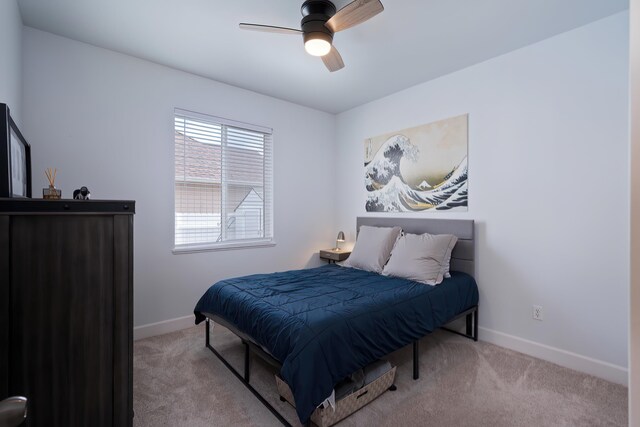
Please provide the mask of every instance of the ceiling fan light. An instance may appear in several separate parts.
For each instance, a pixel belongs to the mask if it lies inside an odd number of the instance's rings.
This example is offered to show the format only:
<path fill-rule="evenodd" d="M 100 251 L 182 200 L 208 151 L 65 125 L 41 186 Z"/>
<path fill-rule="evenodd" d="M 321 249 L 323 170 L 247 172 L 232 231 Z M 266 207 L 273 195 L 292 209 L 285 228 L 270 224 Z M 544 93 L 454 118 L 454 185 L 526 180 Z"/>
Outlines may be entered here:
<path fill-rule="evenodd" d="M 327 55 L 331 49 L 331 44 L 327 41 L 323 39 L 310 39 L 305 42 L 305 49 L 310 55 L 319 57 Z"/>
<path fill-rule="evenodd" d="M 305 49 L 310 55 L 319 57 L 327 55 L 331 50 L 332 35 L 329 33 L 321 31 L 311 31 L 304 33 L 303 38 L 305 46 Z"/>

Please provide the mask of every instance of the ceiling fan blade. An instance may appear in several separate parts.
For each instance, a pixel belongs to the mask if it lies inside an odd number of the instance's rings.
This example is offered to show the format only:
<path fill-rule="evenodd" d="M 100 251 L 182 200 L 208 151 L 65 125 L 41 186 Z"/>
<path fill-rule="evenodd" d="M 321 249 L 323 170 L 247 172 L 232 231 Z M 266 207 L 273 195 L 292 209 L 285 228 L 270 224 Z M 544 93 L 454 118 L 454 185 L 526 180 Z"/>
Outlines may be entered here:
<path fill-rule="evenodd" d="M 330 72 L 334 72 L 344 68 L 345 65 L 342 58 L 340 54 L 333 45 L 330 51 L 327 55 L 321 57 L 323 61 Z"/>
<path fill-rule="evenodd" d="M 244 23 L 240 23 L 239 26 L 241 29 L 255 31 L 275 33 L 286 34 L 302 34 L 302 31 L 296 29 L 284 27 L 273 26 L 257 24 Z"/>
<path fill-rule="evenodd" d="M 337 12 L 334 16 L 327 21 L 325 25 L 335 33 L 347 29 L 364 22 L 383 11 L 384 7 L 380 0 L 355 0 L 348 4 Z"/>

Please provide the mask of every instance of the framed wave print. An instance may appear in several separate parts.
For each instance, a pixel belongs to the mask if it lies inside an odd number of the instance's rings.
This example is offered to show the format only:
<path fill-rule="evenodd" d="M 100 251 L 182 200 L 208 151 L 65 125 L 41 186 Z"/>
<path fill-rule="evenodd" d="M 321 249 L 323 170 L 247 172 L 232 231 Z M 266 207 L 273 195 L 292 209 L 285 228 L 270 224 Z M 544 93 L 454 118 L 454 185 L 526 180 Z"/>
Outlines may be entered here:
<path fill-rule="evenodd" d="M 367 139 L 364 143 L 365 154 L 364 169 L 365 167 L 366 211 L 373 212 L 464 211 L 468 211 L 468 116 L 467 114 Z"/>

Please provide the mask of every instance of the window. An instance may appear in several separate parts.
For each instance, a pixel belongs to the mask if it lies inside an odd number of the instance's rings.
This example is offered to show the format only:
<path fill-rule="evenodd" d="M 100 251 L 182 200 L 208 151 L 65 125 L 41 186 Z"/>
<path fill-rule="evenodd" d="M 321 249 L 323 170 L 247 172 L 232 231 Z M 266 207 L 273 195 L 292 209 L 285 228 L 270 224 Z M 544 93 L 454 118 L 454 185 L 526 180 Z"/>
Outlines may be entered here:
<path fill-rule="evenodd" d="M 273 146 L 271 129 L 242 123 L 182 110 L 175 109 L 175 251 L 186 251 L 272 244 L 273 232 L 273 193 L 272 182 Z"/>

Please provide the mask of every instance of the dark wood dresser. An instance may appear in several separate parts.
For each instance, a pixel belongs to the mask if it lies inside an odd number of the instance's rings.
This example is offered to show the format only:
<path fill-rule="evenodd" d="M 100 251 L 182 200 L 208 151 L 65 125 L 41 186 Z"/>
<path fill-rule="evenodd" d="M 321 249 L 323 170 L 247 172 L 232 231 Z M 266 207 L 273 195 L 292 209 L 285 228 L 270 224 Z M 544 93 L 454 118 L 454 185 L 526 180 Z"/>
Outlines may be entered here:
<path fill-rule="evenodd" d="M 135 208 L 134 201 L 78 201 L 68 200 L 50 201 L 31 199 L 0 199 L 0 401 L 8 396 L 21 395 L 28 398 L 27 426 L 131 426 L 133 414 L 132 371 L 133 335 L 133 219 Z"/>

